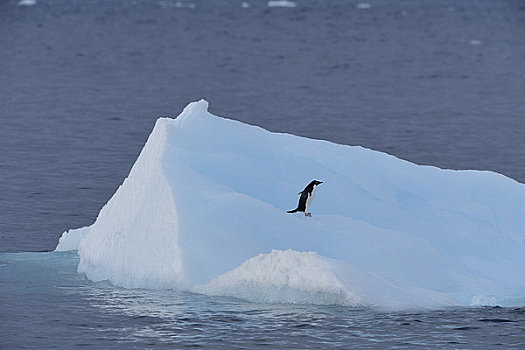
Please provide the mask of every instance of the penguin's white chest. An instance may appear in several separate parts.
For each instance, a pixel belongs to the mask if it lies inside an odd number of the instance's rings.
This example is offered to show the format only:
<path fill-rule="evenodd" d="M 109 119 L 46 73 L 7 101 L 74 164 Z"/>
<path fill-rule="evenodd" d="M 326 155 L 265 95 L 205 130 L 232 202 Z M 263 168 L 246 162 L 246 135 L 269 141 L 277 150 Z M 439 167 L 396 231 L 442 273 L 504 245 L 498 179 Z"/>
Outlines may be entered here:
<path fill-rule="evenodd" d="M 312 191 L 311 192 L 308 196 L 306 201 L 305 212 L 308 213 L 315 195 L 316 187 L 317 186 L 314 186 Z"/>

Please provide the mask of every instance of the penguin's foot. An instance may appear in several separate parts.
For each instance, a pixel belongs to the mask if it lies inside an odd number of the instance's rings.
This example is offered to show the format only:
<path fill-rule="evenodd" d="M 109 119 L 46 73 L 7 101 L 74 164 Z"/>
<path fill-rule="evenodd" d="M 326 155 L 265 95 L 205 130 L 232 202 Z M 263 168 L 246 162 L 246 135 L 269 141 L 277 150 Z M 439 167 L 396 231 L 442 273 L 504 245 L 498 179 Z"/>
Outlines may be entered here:
<path fill-rule="evenodd" d="M 305 213 L 305 216 L 310 217 L 312 216 L 311 213 Z"/>

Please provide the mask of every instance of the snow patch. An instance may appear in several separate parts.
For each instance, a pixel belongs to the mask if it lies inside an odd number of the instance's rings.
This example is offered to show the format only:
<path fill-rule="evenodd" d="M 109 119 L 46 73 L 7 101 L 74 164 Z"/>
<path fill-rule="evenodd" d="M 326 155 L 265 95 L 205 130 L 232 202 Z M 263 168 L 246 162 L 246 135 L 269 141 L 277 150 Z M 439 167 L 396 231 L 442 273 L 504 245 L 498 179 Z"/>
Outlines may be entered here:
<path fill-rule="evenodd" d="M 215 278 L 207 284 L 193 288 L 194 292 L 212 295 L 232 296 L 256 302 L 275 303 L 296 303 L 335 304 L 356 306 L 362 304 L 359 297 L 350 293 L 344 286 L 343 282 L 337 277 L 329 263 L 313 252 L 298 252 L 290 250 L 282 251 L 273 250 L 270 254 L 261 254 L 246 261 L 238 267 Z"/>
<path fill-rule="evenodd" d="M 342 261 L 323 257 L 314 252 L 299 252 L 291 250 L 280 251 L 273 250 L 268 254 L 261 254 L 246 261 L 238 267 L 215 278 L 207 284 L 194 287 L 192 291 L 209 295 L 232 296 L 254 302 L 332 305 L 357 306 L 364 306 L 388 309 L 408 309 L 422 307 L 435 307 L 455 305 L 460 305 L 460 302 L 444 294 L 422 289 L 415 291 L 404 290 L 388 281 L 360 270 Z"/>

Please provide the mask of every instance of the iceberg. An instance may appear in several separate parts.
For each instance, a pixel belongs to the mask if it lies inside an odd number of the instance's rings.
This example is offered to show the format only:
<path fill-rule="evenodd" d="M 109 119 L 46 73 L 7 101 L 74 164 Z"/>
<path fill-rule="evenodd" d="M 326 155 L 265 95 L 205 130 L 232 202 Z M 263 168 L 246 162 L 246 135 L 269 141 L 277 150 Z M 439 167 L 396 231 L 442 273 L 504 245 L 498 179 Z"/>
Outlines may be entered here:
<path fill-rule="evenodd" d="M 208 112 L 208 103 L 202 100 L 188 105 L 176 119 L 160 118 L 127 177 L 90 226 L 65 232 L 58 243 L 56 251 L 77 250 L 79 257 L 78 271 L 94 281 L 109 280 L 112 284 L 128 288 L 177 289 L 212 295 L 232 296 L 256 302 L 333 304 L 393 308 L 437 308 L 462 305 L 516 305 L 525 301 L 525 186 L 500 174 L 484 171 L 457 171 L 417 165 L 390 155 L 356 146 L 348 146 L 281 133 L 273 133 L 258 127 L 216 116 Z M 321 180 L 311 211 L 313 217 L 285 213 L 297 205 L 297 193 L 313 179 Z"/>

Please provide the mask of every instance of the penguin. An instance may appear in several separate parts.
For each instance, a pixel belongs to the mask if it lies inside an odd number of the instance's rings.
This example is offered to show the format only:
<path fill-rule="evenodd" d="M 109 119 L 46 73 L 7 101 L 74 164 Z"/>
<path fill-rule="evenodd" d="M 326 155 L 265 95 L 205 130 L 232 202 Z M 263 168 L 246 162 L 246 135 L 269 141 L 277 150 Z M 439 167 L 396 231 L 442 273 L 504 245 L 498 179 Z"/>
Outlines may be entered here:
<path fill-rule="evenodd" d="M 299 192 L 300 196 L 297 208 L 293 210 L 287 211 L 289 213 L 304 212 L 305 216 L 311 217 L 311 213 L 308 211 L 311 205 L 315 194 L 316 187 L 323 182 L 317 180 L 313 180 L 307 185 L 303 191 Z"/>

